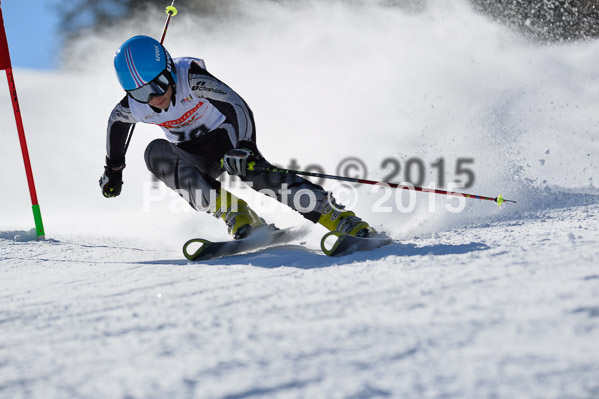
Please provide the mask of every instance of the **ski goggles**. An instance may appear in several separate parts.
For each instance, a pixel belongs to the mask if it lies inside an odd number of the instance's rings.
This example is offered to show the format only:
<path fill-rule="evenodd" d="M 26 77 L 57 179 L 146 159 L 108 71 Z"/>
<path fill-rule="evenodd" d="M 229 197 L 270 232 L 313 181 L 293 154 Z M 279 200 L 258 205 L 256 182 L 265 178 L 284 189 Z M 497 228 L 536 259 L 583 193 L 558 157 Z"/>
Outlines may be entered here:
<path fill-rule="evenodd" d="M 128 94 L 135 100 L 141 103 L 149 103 L 152 97 L 157 96 L 162 96 L 167 92 L 170 85 L 170 81 L 165 74 L 169 72 L 163 72 L 150 82 L 136 89 L 127 91 Z"/>

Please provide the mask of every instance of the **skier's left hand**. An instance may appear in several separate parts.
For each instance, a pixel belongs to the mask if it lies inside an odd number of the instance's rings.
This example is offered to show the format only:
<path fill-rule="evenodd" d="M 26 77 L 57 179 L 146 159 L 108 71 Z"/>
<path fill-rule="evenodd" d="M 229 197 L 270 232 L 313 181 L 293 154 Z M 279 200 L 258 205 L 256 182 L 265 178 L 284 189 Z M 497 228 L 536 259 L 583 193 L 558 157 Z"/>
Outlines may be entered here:
<path fill-rule="evenodd" d="M 250 150 L 246 148 L 238 148 L 227 151 L 224 156 L 224 157 L 221 161 L 221 166 L 231 175 L 242 176 L 243 178 L 246 174 L 248 163 L 254 159 L 254 153 Z"/>

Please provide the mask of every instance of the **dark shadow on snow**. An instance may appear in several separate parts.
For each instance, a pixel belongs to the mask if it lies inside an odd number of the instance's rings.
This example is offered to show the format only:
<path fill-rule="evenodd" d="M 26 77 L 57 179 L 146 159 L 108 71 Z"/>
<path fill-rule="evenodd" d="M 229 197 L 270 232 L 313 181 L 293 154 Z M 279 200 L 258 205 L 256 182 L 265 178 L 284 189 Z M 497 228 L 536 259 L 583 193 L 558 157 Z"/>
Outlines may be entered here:
<path fill-rule="evenodd" d="M 304 269 L 308 269 L 350 264 L 355 262 L 378 261 L 391 256 L 407 257 L 433 255 L 433 256 L 466 254 L 472 252 L 486 250 L 491 248 L 484 243 L 476 242 L 455 245 L 441 244 L 426 246 L 418 246 L 411 244 L 394 243 L 374 250 L 354 253 L 346 256 L 336 257 L 328 257 L 319 251 L 311 250 L 299 245 L 285 245 L 269 248 L 256 252 L 209 260 L 191 262 L 183 259 L 179 260 L 165 260 L 138 262 L 145 264 L 165 265 L 214 266 L 244 265 L 267 268 L 286 267 L 294 267 Z"/>

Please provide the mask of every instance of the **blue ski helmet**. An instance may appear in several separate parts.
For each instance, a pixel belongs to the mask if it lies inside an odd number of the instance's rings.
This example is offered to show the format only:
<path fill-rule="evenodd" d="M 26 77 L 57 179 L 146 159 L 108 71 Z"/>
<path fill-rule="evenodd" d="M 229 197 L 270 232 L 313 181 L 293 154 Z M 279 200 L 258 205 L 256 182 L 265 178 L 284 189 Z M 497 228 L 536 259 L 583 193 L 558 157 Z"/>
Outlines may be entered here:
<path fill-rule="evenodd" d="M 127 40 L 120 46 L 115 55 L 114 64 L 118 79 L 123 89 L 136 100 L 143 103 L 147 103 L 153 95 L 163 95 L 168 89 L 169 85 L 174 86 L 177 80 L 176 70 L 172 58 L 166 49 L 156 40 L 147 36 L 136 36 Z"/>

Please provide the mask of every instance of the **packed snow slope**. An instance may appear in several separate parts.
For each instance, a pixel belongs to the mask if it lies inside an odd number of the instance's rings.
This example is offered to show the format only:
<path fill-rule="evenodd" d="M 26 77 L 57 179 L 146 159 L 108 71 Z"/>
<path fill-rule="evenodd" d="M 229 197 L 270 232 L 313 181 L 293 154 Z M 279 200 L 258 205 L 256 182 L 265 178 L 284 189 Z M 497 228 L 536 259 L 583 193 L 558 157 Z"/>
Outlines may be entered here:
<path fill-rule="evenodd" d="M 0 364 L 0 398 L 252 398 L 256 397 L 315 398 L 595 398 L 599 396 L 598 329 L 599 254 L 598 205 L 543 211 L 533 217 L 447 231 L 336 260 L 295 245 L 193 265 L 182 260 L 179 252 L 139 241 L 70 235 L 42 243 L 3 240 L 0 258 L 2 293 Z"/>
<path fill-rule="evenodd" d="M 599 398 L 599 210 L 597 129 L 599 124 L 599 41 L 549 46 L 533 45 L 457 1 L 429 3 L 424 9 L 410 12 L 386 6 L 328 2 L 284 5 L 256 2 L 225 19 L 186 15 L 183 6 L 170 27 L 165 44 L 173 56 L 196 56 L 205 59 L 209 70 L 240 93 L 253 109 L 258 126 L 258 144 L 271 163 L 300 169 L 317 165 L 327 172 L 357 174 L 356 167 L 339 167 L 349 157 L 361 159 L 371 179 L 414 180 L 445 187 L 458 181 L 471 183 L 460 191 L 494 197 L 499 194 L 519 202 L 498 207 L 491 202 L 453 199 L 370 187 L 348 188 L 328 182 L 324 185 L 374 226 L 390 233 L 398 242 L 378 250 L 332 259 L 317 251 L 322 229 L 315 225 L 308 236 L 290 245 L 224 259 L 191 264 L 183 259 L 180 246 L 190 237 L 228 238 L 222 221 L 191 211 L 183 201 L 152 181 L 142 159 L 146 144 L 162 134 L 156 126 L 137 126 L 128 155 L 122 196 L 107 201 L 97 187 L 105 156 L 105 127 L 109 112 L 122 96 L 112 68 L 114 50 L 133 34 L 161 35 L 164 13 L 98 35 L 86 34 L 68 50 L 64 68 L 57 72 L 14 71 L 47 238 L 45 242 L 32 241 L 30 202 L 6 83 L 0 83 L 0 183 L 0 398 L 245 398 L 249 397 L 402 398 Z M 225 178 L 226 185 L 249 201 L 268 221 L 283 227 L 305 223 L 299 216 Z"/>

